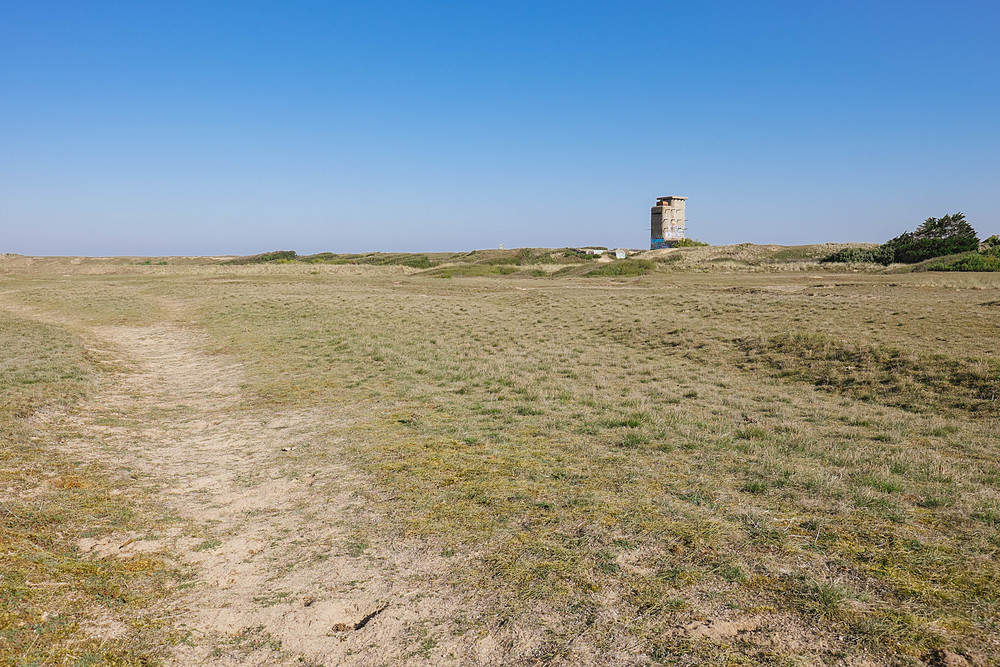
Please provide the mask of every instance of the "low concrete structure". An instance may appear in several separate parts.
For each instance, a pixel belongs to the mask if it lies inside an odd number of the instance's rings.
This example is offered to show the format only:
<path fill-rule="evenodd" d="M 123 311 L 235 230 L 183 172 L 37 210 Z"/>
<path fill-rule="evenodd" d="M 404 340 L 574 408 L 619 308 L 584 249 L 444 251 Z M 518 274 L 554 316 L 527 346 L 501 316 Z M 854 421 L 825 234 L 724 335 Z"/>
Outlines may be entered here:
<path fill-rule="evenodd" d="M 685 205 L 687 197 L 679 196 L 666 196 L 657 198 L 656 204 L 651 208 L 651 226 L 650 249 L 671 247 L 684 238 L 685 230 Z"/>

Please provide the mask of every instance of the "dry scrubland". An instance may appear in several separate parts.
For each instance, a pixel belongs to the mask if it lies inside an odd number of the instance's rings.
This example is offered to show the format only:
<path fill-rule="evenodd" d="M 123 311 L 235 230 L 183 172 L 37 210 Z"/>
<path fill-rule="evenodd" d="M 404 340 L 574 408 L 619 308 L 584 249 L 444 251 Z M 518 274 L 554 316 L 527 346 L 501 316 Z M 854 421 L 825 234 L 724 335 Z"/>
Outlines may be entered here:
<path fill-rule="evenodd" d="M 10 664 L 432 664 L 985 665 L 1000 662 L 1000 357 L 1000 275 L 855 272 L 814 263 L 831 248 L 738 247 L 650 254 L 633 276 L 587 275 L 597 264 L 569 258 L 508 266 L 498 254 L 426 269 L 325 263 L 226 265 L 224 259 L 90 260 L 7 258 L 0 260 L 0 657 Z"/>

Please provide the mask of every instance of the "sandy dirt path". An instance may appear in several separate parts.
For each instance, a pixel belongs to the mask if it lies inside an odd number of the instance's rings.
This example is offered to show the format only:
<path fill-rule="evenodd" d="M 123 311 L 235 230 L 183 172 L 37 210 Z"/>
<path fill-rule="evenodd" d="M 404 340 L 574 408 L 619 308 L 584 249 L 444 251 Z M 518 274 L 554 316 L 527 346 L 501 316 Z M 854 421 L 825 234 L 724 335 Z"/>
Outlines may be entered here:
<path fill-rule="evenodd" d="M 203 337 L 193 328 L 166 325 L 151 327 L 107 327 L 94 330 L 92 353 L 128 367 L 103 393 L 52 425 L 72 435 L 65 443 L 78 455 L 99 458 L 132 471 L 139 483 L 147 485 L 169 519 L 148 534 L 123 534 L 79 545 L 96 558 L 147 551 L 178 555 L 193 571 L 193 581 L 176 601 L 166 601 L 182 641 L 168 649 L 168 661 L 178 664 L 258 665 L 263 664 L 400 664 L 416 658 L 438 664 L 455 661 L 459 647 L 447 639 L 446 619 L 451 604 L 434 592 L 436 575 L 442 568 L 441 559 L 404 545 L 352 543 L 352 520 L 372 511 L 362 496 L 364 481 L 337 460 L 335 436 L 317 442 L 316 423 L 327 433 L 337 419 L 309 413 L 261 414 L 241 405 L 241 368 L 227 357 L 205 354 Z M 480 662 L 467 653 L 461 662 Z"/>

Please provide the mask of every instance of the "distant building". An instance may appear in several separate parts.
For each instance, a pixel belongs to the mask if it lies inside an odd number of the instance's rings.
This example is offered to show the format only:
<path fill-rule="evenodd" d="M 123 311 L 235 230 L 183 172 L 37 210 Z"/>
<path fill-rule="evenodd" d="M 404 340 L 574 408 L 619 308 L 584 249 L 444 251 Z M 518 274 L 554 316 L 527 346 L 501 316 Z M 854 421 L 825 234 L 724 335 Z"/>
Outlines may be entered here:
<path fill-rule="evenodd" d="M 657 198 L 656 203 L 651 210 L 651 236 L 650 245 L 651 249 L 671 247 L 684 238 L 685 230 L 685 204 L 687 197 L 679 196 L 666 196 Z"/>

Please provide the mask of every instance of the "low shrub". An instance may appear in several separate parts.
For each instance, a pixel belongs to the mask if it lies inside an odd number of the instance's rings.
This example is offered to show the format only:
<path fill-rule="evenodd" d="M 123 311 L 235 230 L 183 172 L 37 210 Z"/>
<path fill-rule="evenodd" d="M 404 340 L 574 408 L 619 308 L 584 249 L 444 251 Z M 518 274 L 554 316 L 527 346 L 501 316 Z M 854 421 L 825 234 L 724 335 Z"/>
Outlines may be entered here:
<path fill-rule="evenodd" d="M 521 248 L 498 257 L 492 257 L 479 263 L 490 265 L 515 265 L 520 266 L 532 264 L 551 264 L 555 261 L 550 252 L 543 250 L 536 250 L 529 248 Z"/>
<path fill-rule="evenodd" d="M 255 255 L 237 258 L 226 263 L 231 264 L 259 264 L 280 261 L 292 261 L 296 259 L 297 255 L 296 251 L 286 250 L 280 250 L 278 251 L 272 251 Z"/>
<path fill-rule="evenodd" d="M 652 261 L 639 259 L 625 259 L 604 264 L 589 271 L 585 275 L 590 277 L 609 276 L 635 276 L 647 274 L 653 270 L 655 265 Z"/>
<path fill-rule="evenodd" d="M 420 269 L 424 269 L 431 268 L 434 264 L 427 255 L 421 254 L 385 254 L 377 253 L 377 254 L 366 256 L 352 263 L 383 266 L 388 265 L 400 265 Z"/>
<path fill-rule="evenodd" d="M 883 246 L 875 248 L 867 248 L 855 247 L 845 248 L 830 254 L 820 259 L 820 263 L 875 263 L 884 264 L 884 255 Z"/>
<path fill-rule="evenodd" d="M 960 236 L 945 238 L 916 238 L 906 234 L 892 240 L 883 246 L 892 254 L 891 261 L 909 264 L 916 263 L 937 257 L 977 250 L 979 243 L 975 236 L 968 237 Z"/>
<path fill-rule="evenodd" d="M 1000 271 L 1000 254 L 972 252 L 947 261 L 936 262 L 927 266 L 927 271 L 956 271 L 979 272 L 993 272 Z"/>

